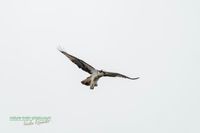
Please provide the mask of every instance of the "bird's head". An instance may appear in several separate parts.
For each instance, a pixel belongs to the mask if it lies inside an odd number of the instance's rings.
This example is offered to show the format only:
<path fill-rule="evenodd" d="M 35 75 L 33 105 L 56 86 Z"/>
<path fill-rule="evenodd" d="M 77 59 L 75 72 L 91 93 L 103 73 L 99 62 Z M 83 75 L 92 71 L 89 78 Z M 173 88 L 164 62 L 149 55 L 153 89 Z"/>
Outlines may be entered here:
<path fill-rule="evenodd" d="M 99 70 L 99 73 L 104 74 L 106 73 L 102 70 Z"/>

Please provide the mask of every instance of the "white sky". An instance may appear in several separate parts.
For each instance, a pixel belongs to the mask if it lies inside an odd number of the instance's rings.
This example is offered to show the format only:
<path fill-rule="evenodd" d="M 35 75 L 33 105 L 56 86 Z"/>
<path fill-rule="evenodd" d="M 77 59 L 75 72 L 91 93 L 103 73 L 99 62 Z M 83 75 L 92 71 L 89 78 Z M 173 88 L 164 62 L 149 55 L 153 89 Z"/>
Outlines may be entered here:
<path fill-rule="evenodd" d="M 196 0 L 138 0 L 134 1 L 130 0 L 103 0 L 99 1 L 91 0 L 75 0 L 71 1 L 63 0 L 2 0 L 0 3 L 0 59 L 1 63 L 0 68 L 0 87 L 1 91 L 0 96 L 0 131 L 8 132 L 33 133 L 41 133 L 45 132 L 52 133 L 59 132 L 64 133 L 134 133 L 200 133 L 200 116 L 200 96 L 199 98 L 200 90 L 199 80 L 200 70 L 200 38 L 200 2 Z M 95 67 L 109 71 L 119 72 L 134 77 L 142 77 L 138 80 L 134 81 L 118 78 L 104 78 L 100 79 L 98 87 L 93 91 L 89 90 L 89 87 L 84 86 L 79 82 L 88 76 L 86 73 L 80 70 L 65 57 L 56 50 L 57 45 L 63 46 L 66 51 L 86 61 Z M 39 125 L 25 126 L 20 122 L 13 122 L 9 121 L 9 116 L 51 116 L 52 120 L 47 124 Z"/>

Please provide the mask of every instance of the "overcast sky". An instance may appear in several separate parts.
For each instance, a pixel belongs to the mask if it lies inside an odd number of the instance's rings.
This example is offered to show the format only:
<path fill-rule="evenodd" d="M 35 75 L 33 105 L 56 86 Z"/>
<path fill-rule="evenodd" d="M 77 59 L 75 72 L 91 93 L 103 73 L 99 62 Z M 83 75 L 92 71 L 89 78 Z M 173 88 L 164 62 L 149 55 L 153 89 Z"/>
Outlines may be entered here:
<path fill-rule="evenodd" d="M 70 0 L 0 0 L 0 91 L 0 132 L 41 133 L 47 132 L 52 133 L 58 132 L 65 133 L 155 133 L 200 133 L 200 116 L 200 86 L 199 81 L 200 69 L 200 1 L 196 0 L 101 0 Z M 56 49 L 60 45 L 64 47 L 65 51 L 84 60 L 96 68 L 111 71 L 122 73 L 132 77 L 140 76 L 140 79 L 134 81 L 118 78 L 102 78 L 98 83 L 98 87 L 91 91 L 88 86 L 84 86 L 79 82 L 86 78 L 88 74 L 79 69 Z M 26 126 L 21 122 L 14 122 L 9 120 L 9 116 L 51 116 L 51 121 L 47 124 Z"/>

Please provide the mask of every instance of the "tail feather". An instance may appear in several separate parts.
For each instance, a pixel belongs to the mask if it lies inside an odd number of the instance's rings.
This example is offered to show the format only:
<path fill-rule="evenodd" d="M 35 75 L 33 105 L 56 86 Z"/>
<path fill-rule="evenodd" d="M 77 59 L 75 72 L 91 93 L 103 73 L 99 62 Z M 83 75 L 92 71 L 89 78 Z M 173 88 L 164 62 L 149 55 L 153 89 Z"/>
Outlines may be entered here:
<path fill-rule="evenodd" d="M 88 78 L 80 82 L 83 84 L 87 86 L 90 86 L 91 82 L 91 80 L 89 76 Z"/>

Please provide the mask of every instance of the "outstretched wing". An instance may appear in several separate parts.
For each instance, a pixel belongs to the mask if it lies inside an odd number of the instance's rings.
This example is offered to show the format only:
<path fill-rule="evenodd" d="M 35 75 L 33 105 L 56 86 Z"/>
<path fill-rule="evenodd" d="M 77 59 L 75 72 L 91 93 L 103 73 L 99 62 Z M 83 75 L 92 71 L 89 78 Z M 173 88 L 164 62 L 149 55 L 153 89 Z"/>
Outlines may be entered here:
<path fill-rule="evenodd" d="M 116 77 L 120 77 L 129 79 L 134 80 L 139 79 L 139 77 L 133 78 L 127 76 L 119 73 L 109 72 L 107 72 L 103 71 L 104 75 L 103 76 Z"/>
<path fill-rule="evenodd" d="M 62 50 L 58 49 L 61 53 L 62 53 L 67 57 L 80 68 L 86 72 L 89 72 L 87 73 L 92 74 L 93 71 L 95 71 L 95 67 L 94 69 L 93 67 L 82 60 L 75 57 L 69 54 Z"/>

